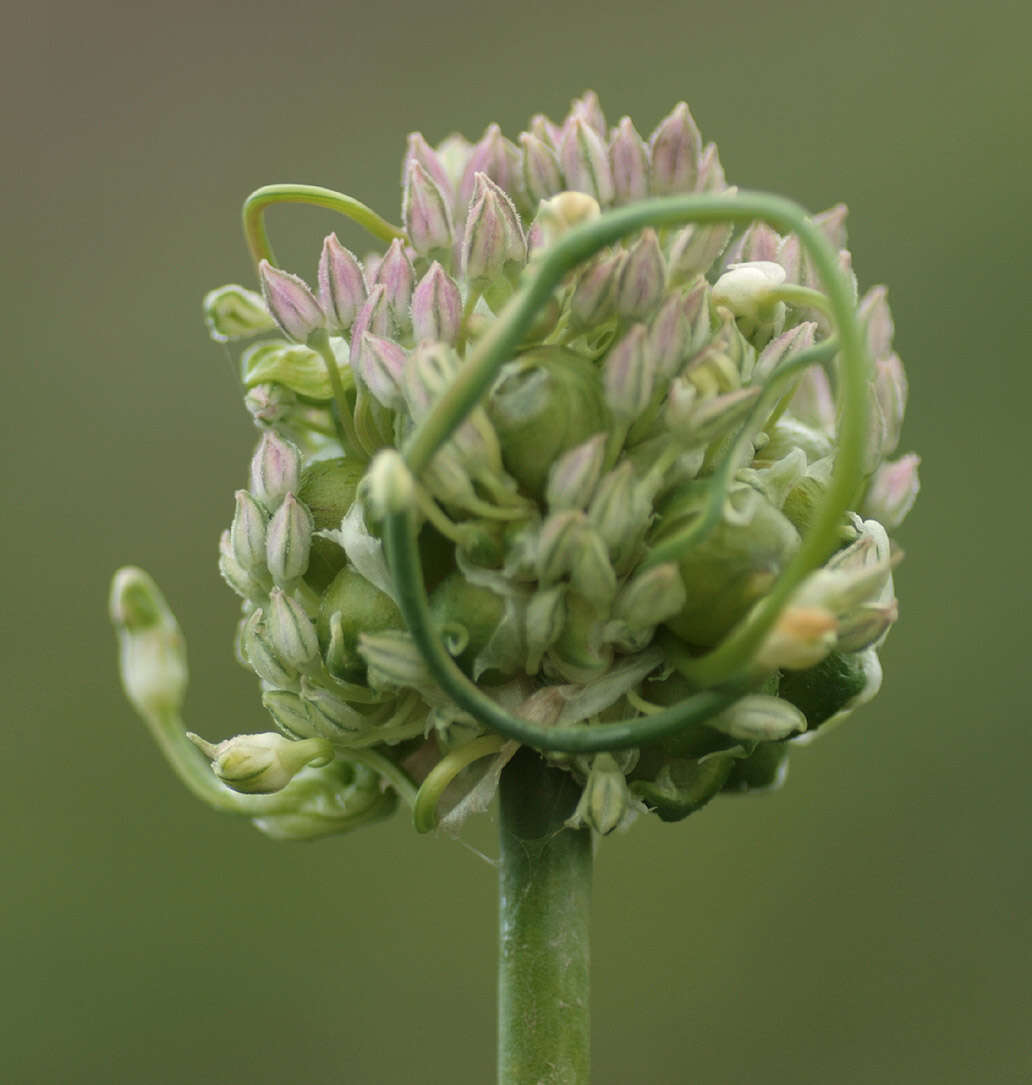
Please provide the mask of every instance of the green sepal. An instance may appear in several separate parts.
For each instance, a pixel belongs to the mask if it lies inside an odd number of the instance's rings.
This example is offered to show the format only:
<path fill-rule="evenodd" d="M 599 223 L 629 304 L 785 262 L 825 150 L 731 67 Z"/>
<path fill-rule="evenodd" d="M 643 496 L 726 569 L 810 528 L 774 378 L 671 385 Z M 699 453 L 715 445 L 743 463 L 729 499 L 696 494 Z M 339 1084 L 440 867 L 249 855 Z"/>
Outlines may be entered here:
<path fill-rule="evenodd" d="M 635 780 L 630 784 L 631 793 L 642 799 L 663 821 L 678 821 L 701 809 L 723 788 L 736 761 L 734 754 L 710 756 L 703 761 L 695 760 L 674 759 L 662 766 L 654 780 Z"/>
<path fill-rule="evenodd" d="M 848 705 L 865 689 L 867 678 L 861 655 L 833 652 L 815 666 L 805 670 L 789 670 L 782 673 L 779 695 L 800 709 L 806 717 L 809 731 L 813 731 Z"/>
<path fill-rule="evenodd" d="M 743 793 L 775 790 L 782 784 L 787 774 L 789 754 L 789 745 L 785 742 L 768 742 L 759 744 L 752 754 L 745 758 L 734 761 L 729 775 L 722 789 L 726 793 Z"/>
<path fill-rule="evenodd" d="M 320 354 L 304 345 L 290 343 L 284 340 L 269 340 L 255 344 L 244 351 L 241 357 L 241 378 L 246 389 L 265 383 L 273 383 L 283 385 L 298 394 L 314 400 L 324 401 L 333 398 L 332 386 L 326 370 L 326 363 Z M 339 364 L 338 358 L 338 370 L 345 390 L 352 388 L 354 383 L 350 367 Z"/>

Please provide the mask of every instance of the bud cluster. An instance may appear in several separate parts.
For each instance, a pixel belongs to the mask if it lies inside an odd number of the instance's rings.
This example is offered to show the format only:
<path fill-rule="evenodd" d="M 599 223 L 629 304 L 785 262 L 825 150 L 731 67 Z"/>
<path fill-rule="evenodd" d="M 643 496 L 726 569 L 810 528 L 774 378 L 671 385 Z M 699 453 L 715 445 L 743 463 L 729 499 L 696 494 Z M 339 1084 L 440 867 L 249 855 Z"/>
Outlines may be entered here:
<path fill-rule="evenodd" d="M 837 448 L 836 360 L 799 371 L 773 399 L 764 390 L 783 368 L 832 335 L 817 276 L 798 240 L 758 223 L 737 231 L 724 224 L 647 229 L 597 253 L 565 278 L 491 388 L 417 479 L 407 475 L 391 449 L 402 448 L 453 382 L 466 357 L 543 253 L 573 229 L 618 205 L 675 194 L 728 191 L 715 145 L 704 143 L 687 106 L 680 104 L 645 139 L 626 116 L 610 128 L 594 95 L 586 94 L 559 125 L 540 115 L 512 142 L 493 124 L 475 144 L 452 135 L 434 148 L 418 133 L 410 135 L 402 173 L 404 239 L 361 261 L 331 234 L 319 259 L 315 286 L 263 262 L 262 296 L 235 286 L 211 293 L 205 303 L 212 335 L 221 341 L 266 335 L 276 324 L 285 337 L 252 340 L 240 358 L 248 405 L 262 436 L 219 551 L 222 576 L 244 602 L 237 653 L 261 680 L 263 702 L 284 740 L 303 744 L 296 758 L 283 758 L 278 739 L 206 748 L 220 774 L 254 772 L 264 788 L 315 757 L 371 748 L 419 777 L 446 753 L 456 718 L 433 680 L 401 617 L 379 534 L 383 510 L 412 506 L 423 519 L 419 547 L 434 620 L 457 665 L 501 703 L 534 712 L 548 700 L 551 722 L 585 724 L 676 705 L 690 690 L 673 661 L 702 655 L 750 617 L 797 551 L 830 478 Z M 676 820 L 721 792 L 764 789 L 783 779 L 788 745 L 871 695 L 881 677 L 876 652 L 896 616 L 890 539 L 917 496 L 917 456 L 897 452 L 907 392 L 884 288 L 877 287 L 856 300 L 872 360 L 864 489 L 855 513 L 841 522 L 841 549 L 800 587 L 754 657 L 756 690 L 707 723 L 633 751 L 557 760 L 585 786 L 575 820 L 605 834 L 642 808 Z M 843 207 L 815 217 L 849 272 Z M 726 493 L 711 493 L 727 456 Z"/>

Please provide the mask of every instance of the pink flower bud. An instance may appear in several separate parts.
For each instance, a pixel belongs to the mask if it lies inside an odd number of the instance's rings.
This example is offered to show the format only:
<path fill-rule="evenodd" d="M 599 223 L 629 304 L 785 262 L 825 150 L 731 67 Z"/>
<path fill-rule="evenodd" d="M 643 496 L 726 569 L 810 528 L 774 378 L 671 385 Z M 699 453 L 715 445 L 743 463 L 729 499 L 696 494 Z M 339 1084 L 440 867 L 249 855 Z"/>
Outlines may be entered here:
<path fill-rule="evenodd" d="M 892 352 L 892 344 L 894 332 L 894 325 L 887 298 L 887 289 L 883 286 L 877 286 L 867 292 L 858 307 L 858 314 L 861 324 L 865 327 L 867 345 L 872 358 L 877 361 L 888 357 Z"/>
<path fill-rule="evenodd" d="M 731 224 L 718 224 L 712 225 L 690 225 L 681 230 L 675 237 L 670 250 L 669 264 L 671 282 L 686 282 L 707 273 L 727 246 L 732 232 Z"/>
<path fill-rule="evenodd" d="M 530 199 L 535 206 L 538 202 L 549 198 L 563 189 L 563 183 L 558 161 L 555 151 L 539 138 L 531 133 L 524 133 L 519 137 L 522 149 L 521 162 L 523 184 Z"/>
<path fill-rule="evenodd" d="M 613 299 L 616 283 L 628 258 L 626 251 L 618 250 L 613 253 L 601 256 L 590 263 L 581 273 L 574 288 L 569 305 L 572 318 L 577 326 L 588 328 L 598 324 L 607 318 L 613 310 Z"/>
<path fill-rule="evenodd" d="M 649 190 L 649 169 L 648 152 L 645 144 L 629 117 L 624 116 L 614 131 L 609 148 L 609 154 L 616 204 L 633 202 L 647 197 Z"/>
<path fill-rule="evenodd" d="M 458 198 L 461 218 L 461 210 L 471 206 L 477 200 L 476 185 L 477 174 L 483 174 L 507 195 L 514 191 L 519 167 L 519 153 L 513 144 L 503 137 L 498 124 L 490 124 L 479 142 L 474 145 L 465 167 L 459 187 Z"/>
<path fill-rule="evenodd" d="M 352 329 L 350 347 L 352 359 L 360 352 L 362 336 L 367 332 L 386 337 L 393 336 L 399 331 L 386 298 L 386 289 L 382 283 L 377 283 L 372 287 L 366 300 L 356 316 Z"/>
<path fill-rule="evenodd" d="M 639 323 L 634 325 L 610 350 L 605 359 L 603 376 L 606 402 L 615 416 L 628 423 L 638 417 L 650 402 L 655 376 L 655 366 L 653 360 L 646 355 L 645 346 L 647 333 L 644 325 Z"/>
<path fill-rule="evenodd" d="M 526 259 L 526 241 L 516 210 L 507 194 L 485 174 L 479 173 L 473 191 L 474 200 L 467 221 L 462 250 L 462 263 L 466 276 L 473 281 L 489 282 L 498 278 L 513 264 L 522 265 Z"/>
<path fill-rule="evenodd" d="M 872 479 L 863 504 L 864 514 L 880 522 L 889 530 L 899 527 L 914 504 L 920 488 L 918 473 L 920 457 L 913 453 L 908 453 L 895 461 L 884 463 L 878 468 Z"/>
<path fill-rule="evenodd" d="M 299 449 L 269 429 L 263 433 L 250 465 L 249 491 L 266 509 L 275 510 L 288 492 L 296 491 L 300 481 L 301 459 Z"/>
<path fill-rule="evenodd" d="M 846 221 L 849 210 L 845 204 L 840 203 L 814 216 L 813 221 L 819 226 L 834 249 L 839 250 L 846 248 L 847 238 Z"/>
<path fill-rule="evenodd" d="M 607 127 L 606 121 L 596 92 L 588 90 L 580 97 L 572 101 L 567 120 L 580 116 L 601 138 L 605 138 Z"/>
<path fill-rule="evenodd" d="M 385 253 L 374 278 L 373 285 L 382 284 L 384 288 L 384 298 L 396 330 L 403 331 L 409 323 L 409 311 L 414 283 L 414 270 L 401 240 L 396 238 Z"/>
<path fill-rule="evenodd" d="M 289 584 L 304 575 L 308 566 L 314 524 L 312 515 L 307 506 L 297 500 L 293 493 L 288 493 L 270 520 L 266 536 L 266 564 L 277 584 Z"/>
<path fill-rule="evenodd" d="M 656 233 L 651 229 L 646 229 L 628 252 L 628 258 L 621 271 L 615 287 L 614 304 L 617 313 L 623 317 L 633 319 L 645 316 L 657 305 L 662 295 L 665 283 L 666 268 Z"/>
<path fill-rule="evenodd" d="M 409 166 L 403 197 L 403 215 L 407 233 L 413 248 L 422 255 L 450 249 L 452 242 L 452 225 L 446 199 L 440 188 L 419 163 L 414 161 Z"/>
<path fill-rule="evenodd" d="M 330 234 L 324 242 L 318 269 L 318 283 L 320 303 L 327 316 L 331 330 L 345 332 L 350 328 L 367 295 L 367 288 L 361 267 L 356 257 L 340 243 L 335 234 Z"/>
<path fill-rule="evenodd" d="M 457 339 L 462 325 L 462 301 L 458 287 L 439 263 L 435 261 L 416 287 L 412 298 L 412 320 L 414 336 L 417 342 L 430 341 L 443 342 L 453 345 Z"/>
<path fill-rule="evenodd" d="M 795 326 L 771 341 L 759 355 L 753 373 L 754 382 L 764 382 L 783 364 L 789 359 L 808 349 L 814 345 L 817 326 L 815 322 L 807 322 Z"/>
<path fill-rule="evenodd" d="M 391 340 L 365 333 L 362 338 L 360 350 L 357 357 L 352 359 L 353 366 L 372 394 L 382 405 L 390 409 L 396 409 L 402 406 L 404 401 L 401 391 L 406 355 L 403 349 Z"/>
<path fill-rule="evenodd" d="M 716 145 L 712 143 L 705 145 L 700 158 L 699 170 L 695 188 L 697 192 L 721 192 L 727 190 L 726 181 L 724 172 Z"/>
<path fill-rule="evenodd" d="M 298 342 L 305 343 L 311 333 L 325 328 L 325 314 L 307 284 L 298 277 L 274 267 L 266 259 L 259 263 L 259 275 L 266 304 L 274 319 L 288 337 Z"/>
<path fill-rule="evenodd" d="M 559 151 L 559 160 L 569 188 L 592 195 L 603 207 L 612 202 L 615 193 L 611 169 L 607 150 L 600 136 L 580 115 L 574 117 L 565 131 Z"/>
<path fill-rule="evenodd" d="M 546 499 L 550 509 L 583 508 L 589 501 L 599 480 L 604 460 L 606 444 L 606 434 L 600 433 L 564 453 L 553 465 L 549 474 L 546 492 Z"/>
<path fill-rule="evenodd" d="M 417 163 L 438 188 L 450 205 L 454 200 L 454 185 L 439 154 L 428 145 L 421 133 L 415 132 L 409 135 L 401 182 L 405 184 L 413 163 Z"/>
<path fill-rule="evenodd" d="M 682 101 L 656 128 L 650 140 L 650 150 L 652 185 L 653 192 L 658 195 L 689 192 L 695 188 L 699 172 L 701 145 L 701 136 L 686 104 Z"/>
<path fill-rule="evenodd" d="M 815 366 L 810 366 L 801 377 L 788 409 L 796 419 L 818 430 L 829 433 L 833 432 L 836 416 L 836 407 L 828 376 L 822 368 Z"/>
<path fill-rule="evenodd" d="M 884 452 L 893 452 L 898 445 L 905 411 L 908 392 L 908 382 L 899 356 L 894 353 L 875 361 L 875 394 L 882 411 L 885 422 L 885 431 Z"/>

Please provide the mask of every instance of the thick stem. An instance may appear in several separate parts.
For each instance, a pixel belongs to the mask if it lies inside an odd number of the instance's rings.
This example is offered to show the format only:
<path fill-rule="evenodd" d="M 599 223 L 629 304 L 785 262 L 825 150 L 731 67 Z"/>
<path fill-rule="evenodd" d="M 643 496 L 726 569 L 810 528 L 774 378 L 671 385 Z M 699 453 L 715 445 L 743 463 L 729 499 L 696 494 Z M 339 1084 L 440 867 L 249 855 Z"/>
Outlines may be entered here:
<path fill-rule="evenodd" d="M 564 823 L 576 806 L 579 791 L 570 775 L 547 765 L 536 753 L 524 747 L 505 767 L 500 781 L 500 876 L 498 1085 L 587 1085 L 590 1049 L 589 987 L 589 932 L 592 862 L 591 832 L 566 828 Z"/>

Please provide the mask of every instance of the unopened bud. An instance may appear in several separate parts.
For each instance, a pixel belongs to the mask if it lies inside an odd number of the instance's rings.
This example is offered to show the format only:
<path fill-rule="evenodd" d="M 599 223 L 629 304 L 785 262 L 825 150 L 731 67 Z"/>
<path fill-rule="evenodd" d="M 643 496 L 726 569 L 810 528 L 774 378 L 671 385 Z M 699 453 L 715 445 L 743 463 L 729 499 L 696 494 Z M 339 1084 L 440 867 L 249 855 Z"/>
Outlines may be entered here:
<path fill-rule="evenodd" d="M 381 284 L 384 288 L 384 300 L 395 329 L 403 330 L 407 328 L 409 321 L 409 313 L 414 283 L 414 270 L 401 240 L 396 238 L 385 253 L 374 278 L 373 285 Z M 370 330 L 377 334 L 383 334 L 370 325 Z"/>
<path fill-rule="evenodd" d="M 656 233 L 653 229 L 646 229 L 628 251 L 628 257 L 622 268 L 615 288 L 614 303 L 617 313 L 624 318 L 633 319 L 645 316 L 657 305 L 662 295 L 665 283 L 665 264 Z"/>
<path fill-rule="evenodd" d="M 269 635 L 263 610 L 259 607 L 251 613 L 244 624 L 241 634 L 241 649 L 248 663 L 260 679 L 277 688 L 293 688 L 297 680 L 297 673 L 280 658 Z"/>
<path fill-rule="evenodd" d="M 404 391 L 407 404 L 414 420 L 420 422 L 452 382 L 459 365 L 457 354 L 450 346 L 437 342 L 423 342 L 409 355 L 404 372 Z"/>
<path fill-rule="evenodd" d="M 341 697 L 324 687 L 310 681 L 306 678 L 301 679 L 301 698 L 315 727 L 326 737 L 333 738 L 362 735 L 369 732 L 371 723 L 367 720 Z"/>
<path fill-rule="evenodd" d="M 233 553 L 241 567 L 248 572 L 260 575 L 265 572 L 266 538 L 266 527 L 269 517 L 265 510 L 251 494 L 243 490 L 238 490 L 235 496 L 236 508 L 230 531 Z"/>
<path fill-rule="evenodd" d="M 693 385 L 685 380 L 675 380 L 670 387 L 666 412 L 666 422 L 673 435 L 686 447 L 698 447 L 709 443 L 729 430 L 748 413 L 761 393 L 761 388 L 755 386 L 741 389 L 719 396 L 707 398 L 699 397 Z"/>
<path fill-rule="evenodd" d="M 434 183 L 450 204 L 454 198 L 454 185 L 447 169 L 438 152 L 429 146 L 421 133 L 415 132 L 409 134 L 402 178 L 403 185 L 413 164 L 418 164 Z"/>
<path fill-rule="evenodd" d="M 526 673 L 532 675 L 538 673 L 542 656 L 555 642 L 561 633 L 565 616 L 563 597 L 564 593 L 561 587 L 535 591 L 527 605 L 525 619 Z"/>
<path fill-rule="evenodd" d="M 658 374 L 661 379 L 669 380 L 681 370 L 691 348 L 691 330 L 685 308 L 685 297 L 679 293 L 673 293 L 664 302 L 650 325 L 645 349 L 654 360 Z"/>
<path fill-rule="evenodd" d="M 662 195 L 689 192 L 694 189 L 698 178 L 701 146 L 701 136 L 686 104 L 682 101 L 656 128 L 650 139 L 650 150 L 652 190 L 655 195 Z"/>
<path fill-rule="evenodd" d="M 676 565 L 671 562 L 655 566 L 636 575 L 626 584 L 617 597 L 614 606 L 614 618 L 625 623 L 632 632 L 646 630 L 673 617 L 682 610 L 687 600 L 685 589 Z"/>
<path fill-rule="evenodd" d="M 264 431 L 251 462 L 249 491 L 266 509 L 275 510 L 288 492 L 296 491 L 299 483 L 301 467 L 301 455 L 296 446 L 271 431 Z"/>
<path fill-rule="evenodd" d="M 901 360 L 898 355 L 893 353 L 875 361 L 875 395 L 881 409 L 885 425 L 883 448 L 885 452 L 892 452 L 898 447 L 903 422 L 908 392 L 908 384 Z"/>
<path fill-rule="evenodd" d="M 868 349 L 872 358 L 877 360 L 888 357 L 892 352 L 892 344 L 894 333 L 894 324 L 887 298 L 887 287 L 878 286 L 871 289 L 859 303 L 857 315 L 865 331 Z"/>
<path fill-rule="evenodd" d="M 289 492 L 270 520 L 267 531 L 266 546 L 266 563 L 270 573 L 278 584 L 288 584 L 301 577 L 307 569 L 314 525 L 311 512 Z"/>
<path fill-rule="evenodd" d="M 366 499 L 371 515 L 377 519 L 399 513 L 411 508 L 414 498 L 414 480 L 400 453 L 391 449 L 384 449 L 377 454 L 370 465 L 365 478 Z"/>
<path fill-rule="evenodd" d="M 878 521 L 891 530 L 899 527 L 913 506 L 920 488 L 918 473 L 920 457 L 913 453 L 909 453 L 894 461 L 883 463 L 874 474 L 863 503 L 863 510 L 866 515 Z"/>
<path fill-rule="evenodd" d="M 312 764 L 325 764 L 333 759 L 333 748 L 327 740 L 318 738 L 293 741 L 274 732 L 254 735 L 240 735 L 215 745 L 193 734 L 187 734 L 191 741 L 211 760 L 213 772 L 226 785 L 236 791 L 247 794 L 266 794 L 280 791 L 306 766 Z"/>
<path fill-rule="evenodd" d="M 610 560 L 606 542 L 596 530 L 586 527 L 579 532 L 576 546 L 570 561 L 570 577 L 573 588 L 585 599 L 589 600 L 595 608 L 601 610 L 607 608 L 616 593 L 617 585 L 616 575 Z"/>
<path fill-rule="evenodd" d="M 606 402 L 613 414 L 624 423 L 629 423 L 639 416 L 650 403 L 655 379 L 655 363 L 645 350 L 647 333 L 645 325 L 639 323 L 634 325 L 609 351 L 604 362 L 603 378 Z"/>
<path fill-rule="evenodd" d="M 546 492 L 546 499 L 550 509 L 582 509 L 587 505 L 599 480 L 604 459 L 607 437 L 606 433 L 600 433 L 563 454 L 555 463 L 550 471 Z"/>
<path fill-rule="evenodd" d="M 615 194 L 612 172 L 607 150 L 601 136 L 580 116 L 576 116 L 566 129 L 559 150 L 559 158 L 568 188 L 592 195 L 602 207 L 611 204 Z"/>
<path fill-rule="evenodd" d="M 404 402 L 401 387 L 406 361 L 406 352 L 394 341 L 367 333 L 362 338 L 359 353 L 352 359 L 355 370 L 378 402 L 392 411 L 400 408 Z"/>
<path fill-rule="evenodd" d="M 375 689 L 406 687 L 422 689 L 433 684 L 433 680 L 418 648 L 409 635 L 405 633 L 386 632 L 377 634 L 364 633 L 359 636 L 358 651 L 366 663 L 369 683 Z"/>
<path fill-rule="evenodd" d="M 536 560 L 538 579 L 543 586 L 547 587 L 559 580 L 569 572 L 580 543 L 580 537 L 586 522 L 584 514 L 576 510 L 565 510 L 551 514 L 545 519 L 539 535 Z"/>
<path fill-rule="evenodd" d="M 270 640 L 278 656 L 287 664 L 297 669 L 303 669 L 318 656 L 319 646 L 315 626 L 298 601 L 277 588 L 272 590 L 266 617 L 266 626 Z"/>
<path fill-rule="evenodd" d="M 756 319 L 770 307 L 775 291 L 785 281 L 786 275 L 781 265 L 770 261 L 755 261 L 732 265 L 718 280 L 712 290 L 713 305 L 725 307 L 737 316 Z"/>
<path fill-rule="evenodd" d="M 351 356 L 355 356 L 360 352 L 362 336 L 367 333 L 385 337 L 392 337 L 400 334 L 400 327 L 386 298 L 386 289 L 382 283 L 377 283 L 372 286 L 366 299 L 356 317 L 351 330 L 350 348 Z"/>
<path fill-rule="evenodd" d="M 697 276 L 706 274 L 726 248 L 732 232 L 732 225 L 719 223 L 711 225 L 690 225 L 681 230 L 675 237 L 670 249 L 669 266 L 669 277 L 672 282 L 689 282 Z"/>
<path fill-rule="evenodd" d="M 515 268 L 522 267 L 527 255 L 524 233 L 515 208 L 509 196 L 485 174 L 478 174 L 473 189 L 473 200 L 466 226 L 462 249 L 462 265 L 466 275 L 471 281 L 489 283 Z"/>
<path fill-rule="evenodd" d="M 324 312 L 307 284 L 300 278 L 273 266 L 266 259 L 259 263 L 259 275 L 266 304 L 275 321 L 289 338 L 301 343 L 307 342 L 309 335 L 325 328 L 326 320 Z"/>
<path fill-rule="evenodd" d="M 649 193 L 649 164 L 647 147 L 629 117 L 624 116 L 614 132 L 608 148 L 616 203 L 621 204 L 633 202 L 646 198 Z"/>
<path fill-rule="evenodd" d="M 318 268 L 319 299 L 331 330 L 342 333 L 350 329 L 367 296 L 367 288 L 362 269 L 356 257 L 340 243 L 335 234 L 331 234 L 325 238 Z"/>
<path fill-rule="evenodd" d="M 885 604 L 869 604 L 858 607 L 840 619 L 836 643 L 836 649 L 840 652 L 852 653 L 859 652 L 874 645 L 883 638 L 898 618 L 898 602 L 893 599 Z"/>
<path fill-rule="evenodd" d="M 587 826 L 601 835 L 607 835 L 620 825 L 630 806 L 630 798 L 625 777 L 613 756 L 609 754 L 597 754 L 592 761 L 592 766 L 580 800 L 574 813 L 567 823 L 571 827 Z"/>
<path fill-rule="evenodd" d="M 415 251 L 423 255 L 450 250 L 453 235 L 451 219 L 446 198 L 441 189 L 418 162 L 412 162 L 408 169 L 403 200 L 403 216 L 409 240 Z"/>
<path fill-rule="evenodd" d="M 570 313 L 576 326 L 583 328 L 591 328 L 603 322 L 613 311 L 616 284 L 628 257 L 623 249 L 599 257 L 588 264 L 579 275 L 569 302 Z"/>
<path fill-rule="evenodd" d="M 435 261 L 414 290 L 412 301 L 412 316 L 413 332 L 417 342 L 428 341 L 443 342 L 452 345 L 456 342 L 462 327 L 462 301 L 458 287 L 439 263 Z"/>
<path fill-rule="evenodd" d="M 626 460 L 601 480 L 589 507 L 588 518 L 606 544 L 615 568 L 622 573 L 632 562 L 651 521 L 651 502 L 644 488 L 635 477 L 632 464 Z"/>
<path fill-rule="evenodd" d="M 109 613 L 118 639 L 120 675 L 126 696 L 137 711 L 145 716 L 168 711 L 177 712 L 181 706 L 187 689 L 187 670 L 185 644 L 177 623 L 162 594 L 152 579 L 139 568 L 126 567 L 119 570 L 113 578 L 109 599 Z"/>
<path fill-rule="evenodd" d="M 807 729 L 807 719 L 798 708 L 786 701 L 774 696 L 755 694 L 744 696 L 723 712 L 708 721 L 708 725 L 736 739 L 746 742 L 776 742 Z"/>
<path fill-rule="evenodd" d="M 803 374 L 799 381 L 790 403 L 791 414 L 798 420 L 819 431 L 831 434 L 834 430 L 836 415 L 836 406 L 833 392 L 826 372 L 818 366 L 811 366 Z"/>
<path fill-rule="evenodd" d="M 568 118 L 581 117 L 601 137 L 605 137 L 607 125 L 597 94 L 590 90 L 571 102 Z"/>
<path fill-rule="evenodd" d="M 727 188 L 724 170 L 720 161 L 718 150 L 715 144 L 711 143 L 704 147 L 700 157 L 698 175 L 694 189 L 699 192 L 724 192 Z"/>
<path fill-rule="evenodd" d="M 535 135 L 525 132 L 519 137 L 522 149 L 521 162 L 523 183 L 528 195 L 535 205 L 539 202 L 547 199 L 564 189 L 557 156 L 554 150 Z"/>
<path fill-rule="evenodd" d="M 477 174 L 483 173 L 498 189 L 506 194 L 514 192 L 518 167 L 519 153 L 511 142 L 503 137 L 498 124 L 490 124 L 482 138 L 470 151 L 460 184 L 458 197 L 460 206 L 464 208 L 476 202 Z"/>
<path fill-rule="evenodd" d="M 540 243 L 539 247 L 547 247 L 572 230 L 598 217 L 601 213 L 598 200 L 587 193 L 579 191 L 564 191 L 541 203 L 535 221 L 535 225 Z"/>
<path fill-rule="evenodd" d="M 758 383 L 765 381 L 783 365 L 797 355 L 809 349 L 814 345 L 817 326 L 815 322 L 805 322 L 795 326 L 772 340 L 763 350 L 757 359 L 753 374 L 753 380 Z"/>
<path fill-rule="evenodd" d="M 266 307 L 262 296 L 239 285 L 231 284 L 210 291 L 203 299 L 204 318 L 211 338 L 218 342 L 225 342 L 266 332 L 276 326 Z"/>
<path fill-rule="evenodd" d="M 236 556 L 231 539 L 231 532 L 227 530 L 220 535 L 218 568 L 223 579 L 236 594 L 245 599 L 259 599 L 263 594 L 263 589 L 259 581 L 241 565 Z"/>
<path fill-rule="evenodd" d="M 262 696 L 262 703 L 279 729 L 287 738 L 295 740 L 313 737 L 313 728 L 306 704 L 297 694 L 286 690 L 266 690 Z"/>
<path fill-rule="evenodd" d="M 806 669 L 816 665 L 835 647 L 838 624 L 834 614 L 822 607 L 808 606 L 789 606 L 782 613 L 758 651 L 755 662 L 763 669 Z"/>

